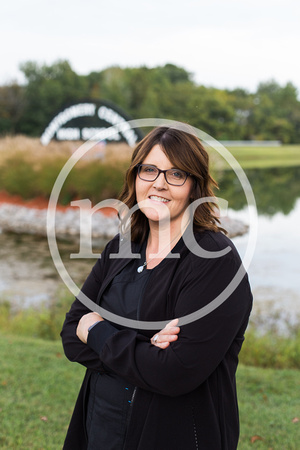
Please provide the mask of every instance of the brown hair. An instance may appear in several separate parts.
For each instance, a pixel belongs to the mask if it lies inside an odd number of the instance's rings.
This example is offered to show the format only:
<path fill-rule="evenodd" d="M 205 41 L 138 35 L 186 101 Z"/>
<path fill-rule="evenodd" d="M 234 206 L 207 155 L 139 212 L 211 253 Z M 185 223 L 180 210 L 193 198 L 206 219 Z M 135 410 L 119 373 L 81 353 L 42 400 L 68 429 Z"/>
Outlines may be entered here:
<path fill-rule="evenodd" d="M 137 165 L 143 162 L 154 146 L 158 144 L 166 155 L 174 167 L 190 173 L 194 181 L 194 185 L 192 191 L 190 200 L 191 202 L 202 197 L 209 197 L 214 196 L 213 187 L 218 188 L 216 181 L 212 178 L 209 172 L 209 156 L 198 138 L 191 132 L 182 131 L 175 128 L 162 126 L 154 129 L 138 143 L 133 153 L 131 163 L 127 171 L 124 186 L 119 198 L 123 202 L 131 209 L 136 203 L 135 182 L 137 174 Z M 218 206 L 214 203 L 204 202 L 197 207 L 193 219 L 194 227 L 196 230 L 226 231 L 218 226 L 219 221 L 217 214 Z M 146 237 L 149 231 L 148 219 L 139 209 L 131 215 L 131 239 L 136 242 L 142 242 Z"/>

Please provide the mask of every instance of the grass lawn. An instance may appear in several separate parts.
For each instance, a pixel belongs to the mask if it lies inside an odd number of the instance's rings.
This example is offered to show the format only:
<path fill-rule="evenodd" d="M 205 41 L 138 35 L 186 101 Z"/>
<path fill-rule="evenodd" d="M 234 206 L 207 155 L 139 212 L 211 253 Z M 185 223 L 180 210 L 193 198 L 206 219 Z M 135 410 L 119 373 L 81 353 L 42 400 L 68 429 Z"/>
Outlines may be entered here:
<path fill-rule="evenodd" d="M 258 168 L 281 167 L 292 166 L 296 166 L 300 165 L 300 144 L 296 145 L 284 145 L 277 147 L 228 147 L 228 149 L 241 165 L 243 169 Z"/>
<path fill-rule="evenodd" d="M 300 372 L 296 370 L 284 369 L 285 370 L 267 369 L 244 366 L 240 366 L 238 370 L 237 380 L 241 427 L 239 450 L 257 449 L 290 450 L 299 450 L 300 444 Z"/>
<path fill-rule="evenodd" d="M 84 372 L 83 368 L 66 360 L 64 356 L 60 342 L 54 342 L 22 337 L 5 337 L 1 335 L 0 357 L 1 361 L 0 386 L 0 449 L 61 449 L 70 417 Z"/>
<path fill-rule="evenodd" d="M 60 449 L 62 445 L 76 397 L 84 374 L 84 369 L 67 361 L 63 354 L 60 342 L 53 342 L 36 339 L 0 335 L 1 342 L 0 351 L 1 362 L 0 385 L 0 449 Z M 241 424 L 241 435 L 239 450 L 250 449 L 272 449 L 276 450 L 299 449 L 300 435 L 300 423 L 293 419 L 300 416 L 300 404 L 299 399 L 300 383 L 299 370 L 277 370 L 240 366 L 238 373 L 238 384 Z M 251 444 L 251 438 L 256 441 Z"/>

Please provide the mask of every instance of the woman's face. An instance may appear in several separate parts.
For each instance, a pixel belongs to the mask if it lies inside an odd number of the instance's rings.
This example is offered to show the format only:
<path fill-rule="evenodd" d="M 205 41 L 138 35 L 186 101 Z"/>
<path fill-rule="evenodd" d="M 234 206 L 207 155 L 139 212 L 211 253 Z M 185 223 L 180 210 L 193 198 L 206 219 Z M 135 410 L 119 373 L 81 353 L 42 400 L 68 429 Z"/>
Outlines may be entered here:
<path fill-rule="evenodd" d="M 167 183 L 163 173 L 160 173 L 157 179 L 152 182 L 141 180 L 137 174 L 135 187 L 136 191 L 136 198 L 141 210 L 149 220 L 149 224 L 163 220 L 170 218 L 171 223 L 178 222 L 179 225 L 187 207 L 190 203 L 189 199 L 192 191 L 193 181 L 189 176 L 182 186 L 174 186 Z M 155 145 L 142 163 L 152 165 L 162 170 L 166 170 L 176 168 L 167 157 L 159 145 Z"/>

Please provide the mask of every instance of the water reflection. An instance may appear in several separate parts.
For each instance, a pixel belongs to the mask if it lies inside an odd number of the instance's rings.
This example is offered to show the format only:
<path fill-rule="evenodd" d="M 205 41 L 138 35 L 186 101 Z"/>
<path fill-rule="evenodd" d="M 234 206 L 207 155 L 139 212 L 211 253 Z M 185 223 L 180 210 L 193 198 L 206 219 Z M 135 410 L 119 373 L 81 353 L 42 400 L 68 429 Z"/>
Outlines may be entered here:
<path fill-rule="evenodd" d="M 47 239 L 45 238 L 31 235 L 8 233 L 0 233 L 0 300 L 9 300 L 15 307 L 24 307 L 33 306 L 57 298 L 58 293 L 65 288 L 63 283 L 55 267 L 50 254 Z M 70 275 L 80 287 L 91 270 L 91 268 L 95 261 L 91 260 L 75 260 L 70 261 L 70 253 L 74 252 L 74 243 L 66 241 L 59 241 L 58 246 L 61 257 Z"/>
<path fill-rule="evenodd" d="M 257 323 L 271 324 L 277 316 L 280 329 L 286 331 L 285 321 L 294 324 L 300 322 L 299 264 L 300 236 L 299 230 L 300 214 L 300 198 L 298 198 L 292 211 L 288 214 L 278 212 L 272 215 L 260 214 L 258 218 L 258 238 L 254 256 L 248 271 L 254 296 L 254 304 L 252 320 Z M 247 245 L 247 235 L 232 239 L 242 256 L 245 252 Z M 246 210 L 237 212 L 232 210 L 228 213 L 233 217 L 243 220 L 248 216 Z"/>
<path fill-rule="evenodd" d="M 272 216 L 278 212 L 281 212 L 286 215 L 292 211 L 300 194 L 300 167 L 286 167 L 282 168 L 256 169 L 244 170 L 252 187 L 257 204 L 258 213 Z M 233 171 L 225 171 L 217 177 L 220 188 L 218 196 L 226 199 L 229 203 L 229 207 L 237 211 L 243 209 L 247 204 L 246 198 L 242 186 Z"/>

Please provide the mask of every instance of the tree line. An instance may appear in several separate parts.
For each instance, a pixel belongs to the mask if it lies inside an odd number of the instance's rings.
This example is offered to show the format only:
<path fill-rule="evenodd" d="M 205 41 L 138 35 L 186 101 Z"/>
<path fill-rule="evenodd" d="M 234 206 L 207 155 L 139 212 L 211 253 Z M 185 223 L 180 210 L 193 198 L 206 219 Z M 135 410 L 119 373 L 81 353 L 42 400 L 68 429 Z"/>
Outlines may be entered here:
<path fill-rule="evenodd" d="M 300 104 L 296 87 L 290 81 L 283 86 L 272 80 L 260 83 L 254 93 L 238 87 L 232 90 L 209 87 L 197 84 L 193 79 L 193 75 L 181 67 L 171 64 L 150 68 L 145 66 L 133 68 L 110 67 L 98 72 L 92 72 L 87 75 L 78 75 L 72 68 L 68 61 L 58 61 L 50 65 L 40 65 L 35 62 L 29 61 L 20 66 L 26 81 L 24 85 L 14 82 L 0 86 L 0 134 L 23 134 L 31 136 L 40 136 L 54 115 L 66 105 L 83 100 L 109 100 L 122 108 L 128 114 L 135 119 L 151 117 L 170 119 L 186 122 L 204 131 L 219 140 L 279 140 L 286 143 L 300 143 Z"/>

